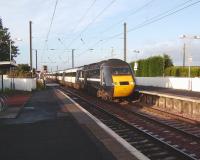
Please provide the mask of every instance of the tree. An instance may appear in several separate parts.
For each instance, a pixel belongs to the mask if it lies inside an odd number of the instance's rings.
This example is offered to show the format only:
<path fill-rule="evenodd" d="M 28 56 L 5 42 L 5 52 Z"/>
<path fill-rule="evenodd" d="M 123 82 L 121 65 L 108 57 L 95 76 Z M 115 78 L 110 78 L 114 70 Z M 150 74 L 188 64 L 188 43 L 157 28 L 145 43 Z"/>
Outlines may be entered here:
<path fill-rule="evenodd" d="M 29 72 L 30 70 L 30 66 L 27 64 L 20 64 L 17 66 L 17 70 L 20 71 L 25 72 Z"/>
<path fill-rule="evenodd" d="M 10 34 L 8 31 L 8 28 L 4 28 L 2 23 L 2 19 L 0 17 L 0 61 L 9 61 L 10 59 L 10 41 L 11 43 L 11 60 L 19 54 L 18 49 L 14 44 L 14 41 L 12 41 Z"/>
<path fill-rule="evenodd" d="M 165 53 L 163 59 L 164 57 L 164 69 L 165 69 L 169 67 L 173 66 L 173 64 L 172 60 L 170 56 L 166 54 Z"/>

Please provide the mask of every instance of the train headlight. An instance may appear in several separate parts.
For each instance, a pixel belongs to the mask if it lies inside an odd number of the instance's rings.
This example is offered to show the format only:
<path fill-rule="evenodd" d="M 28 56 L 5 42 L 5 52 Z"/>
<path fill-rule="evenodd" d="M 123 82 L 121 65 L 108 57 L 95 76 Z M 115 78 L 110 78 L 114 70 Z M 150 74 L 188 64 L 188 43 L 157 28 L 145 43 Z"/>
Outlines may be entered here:
<path fill-rule="evenodd" d="M 114 82 L 113 81 L 112 86 L 116 86 L 117 84 L 117 82 Z"/>
<path fill-rule="evenodd" d="M 129 82 L 130 85 L 134 85 L 134 82 L 132 81 L 133 82 Z"/>

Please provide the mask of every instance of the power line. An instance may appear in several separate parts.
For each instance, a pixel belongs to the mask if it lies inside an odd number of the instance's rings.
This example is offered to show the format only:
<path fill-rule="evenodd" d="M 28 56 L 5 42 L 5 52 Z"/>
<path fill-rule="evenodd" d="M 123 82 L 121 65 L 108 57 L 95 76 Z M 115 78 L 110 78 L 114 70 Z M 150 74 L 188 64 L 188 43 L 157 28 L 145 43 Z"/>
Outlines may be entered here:
<path fill-rule="evenodd" d="M 132 13 L 130 13 L 126 16 L 114 24 L 113 24 L 106 29 L 101 32 L 101 34 L 103 34 L 111 29 L 113 29 L 113 27 L 117 26 L 117 25 L 122 23 L 123 21 L 124 23 L 124 20 L 133 15 L 141 11 L 153 3 L 155 0 L 151 0 L 149 1 L 143 5 L 136 9 L 132 9 L 130 12 Z"/>
<path fill-rule="evenodd" d="M 52 26 L 55 14 L 58 2 L 58 0 L 56 0 L 56 2 L 54 8 L 53 14 L 51 20 L 48 32 L 46 37 L 46 41 L 48 41 L 48 39 Z"/>
<path fill-rule="evenodd" d="M 81 23 L 85 18 L 87 14 L 88 14 L 91 9 L 95 4 L 97 0 L 94 0 L 91 4 L 87 9 L 84 14 L 83 14 L 79 20 L 77 25 L 75 26 L 71 32 L 73 33 L 76 29 Z"/>
<path fill-rule="evenodd" d="M 127 32 L 131 32 L 139 29 L 156 22 L 161 20 L 165 18 L 175 14 L 179 12 L 195 5 L 199 3 L 200 3 L 200 1 L 198 1 L 191 3 L 187 5 L 186 4 L 194 0 L 189 0 L 185 2 L 178 5 L 179 6 L 173 7 L 173 8 L 158 15 L 153 17 L 148 20 L 147 20 L 136 26 L 128 30 Z M 97 45 L 98 45 L 100 41 L 104 41 L 103 43 L 107 42 L 107 41 L 119 36 L 123 35 L 122 31 L 121 33 L 116 34 L 112 36 L 106 38 L 98 41 L 93 44 L 92 47 L 93 48 Z"/>
<path fill-rule="evenodd" d="M 157 18 L 158 19 L 151 20 L 153 21 L 147 22 L 146 23 L 139 25 L 141 26 L 137 25 L 139 26 L 133 28 L 128 31 L 128 32 L 132 32 L 133 31 L 141 28 L 147 25 L 154 23 L 163 19 L 170 16 L 175 14 L 190 7 L 195 5 L 199 3 L 200 1 L 196 1 L 196 2 L 189 4 L 179 9 L 167 14 Z M 193 0 L 189 0 L 187 3 L 190 1 L 191 1 Z"/>
<path fill-rule="evenodd" d="M 149 1 L 140 7 L 136 9 L 131 10 L 131 13 L 126 16 L 114 24 L 113 24 L 106 29 L 101 32 L 101 34 L 106 32 L 110 30 L 110 29 L 114 29 L 112 28 L 118 25 L 123 23 L 121 22 L 123 22 L 129 17 L 136 14 L 137 13 L 141 11 L 147 7 L 155 1 L 156 0 L 151 0 Z"/>
<path fill-rule="evenodd" d="M 112 4 L 117 0 L 112 0 L 106 7 L 101 10 L 101 12 L 98 12 L 100 13 L 96 16 L 95 17 L 82 31 L 78 36 L 73 39 L 72 40 L 67 46 L 68 49 L 69 47 L 69 46 L 73 44 L 73 42 L 79 38 L 89 27 L 91 25 L 106 11 L 111 5 L 112 7 Z"/>
<path fill-rule="evenodd" d="M 54 5 L 54 10 L 52 15 L 49 28 L 47 34 L 45 41 L 44 50 L 46 49 L 45 48 L 47 44 L 49 36 L 52 26 L 55 14 L 58 2 L 58 0 L 56 0 L 55 7 Z M 44 51 L 43 51 L 43 52 L 44 52 Z"/>
<path fill-rule="evenodd" d="M 47 44 L 49 36 L 52 26 L 55 14 L 58 2 L 58 0 L 56 0 L 56 2 L 54 6 L 54 10 L 52 15 L 49 28 L 47 34 L 45 41 L 45 42 L 43 50 L 43 54 L 42 55 L 44 55 L 45 48 L 47 47 L 48 49 Z M 42 60 L 42 56 L 41 57 L 41 62 Z"/>
<path fill-rule="evenodd" d="M 185 2 L 175 7 L 174 7 L 171 9 L 162 13 L 151 18 L 147 20 L 128 30 L 127 32 L 131 32 L 137 30 L 146 26 L 150 24 L 154 23 L 163 19 L 167 17 L 177 13 L 183 10 L 195 5 L 200 2 L 200 1 L 197 1 L 189 4 L 185 6 L 185 3 L 186 5 L 189 1 L 190 2 L 194 0 L 189 0 Z M 122 32 L 117 34 L 116 34 L 112 36 L 108 37 L 102 40 L 106 41 L 105 40 L 113 39 L 113 38 L 121 36 L 123 34 Z M 176 8 L 180 8 L 180 9 L 178 9 Z M 183 7 L 181 8 L 179 7 Z"/>

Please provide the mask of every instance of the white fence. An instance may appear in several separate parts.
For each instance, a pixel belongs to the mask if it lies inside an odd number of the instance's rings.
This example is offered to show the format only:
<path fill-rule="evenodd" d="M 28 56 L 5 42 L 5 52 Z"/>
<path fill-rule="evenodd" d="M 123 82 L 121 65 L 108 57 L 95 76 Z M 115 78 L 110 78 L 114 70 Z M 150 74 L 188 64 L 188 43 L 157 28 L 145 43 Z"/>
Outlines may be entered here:
<path fill-rule="evenodd" d="M 4 76 L 3 81 L 3 87 L 4 89 L 8 88 L 11 89 L 11 87 L 15 89 L 16 90 L 29 91 L 33 91 L 31 90 L 36 89 L 36 78 L 7 78 L 7 76 Z M 2 78 L 0 75 L 0 89 L 2 89 Z"/>
<path fill-rule="evenodd" d="M 136 81 L 137 85 L 148 86 L 160 87 L 167 88 L 178 89 L 194 91 L 200 92 L 200 78 L 186 78 L 168 77 L 136 77 Z"/>

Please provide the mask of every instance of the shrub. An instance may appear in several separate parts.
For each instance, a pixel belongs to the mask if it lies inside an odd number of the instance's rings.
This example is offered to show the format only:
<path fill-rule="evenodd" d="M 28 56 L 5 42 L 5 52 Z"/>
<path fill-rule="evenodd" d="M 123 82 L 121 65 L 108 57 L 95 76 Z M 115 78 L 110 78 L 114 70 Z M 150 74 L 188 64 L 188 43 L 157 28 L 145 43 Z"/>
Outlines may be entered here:
<path fill-rule="evenodd" d="M 189 76 L 189 68 L 187 67 L 175 66 L 177 67 L 169 67 L 165 69 L 165 76 L 170 76 L 183 77 L 187 77 Z M 190 69 L 191 70 L 190 72 L 190 76 L 193 77 L 200 77 L 200 67 L 193 67 L 193 65 Z"/>
<path fill-rule="evenodd" d="M 163 55 L 165 56 L 156 56 L 150 57 L 146 59 L 141 59 L 137 61 L 138 63 L 138 70 L 136 72 L 136 76 L 141 77 L 149 77 L 162 76 L 164 72 L 164 69 L 167 67 L 173 66 L 172 61 L 168 55 Z M 134 63 L 136 62 L 131 62 L 132 69 L 133 67 L 134 69 Z"/>

